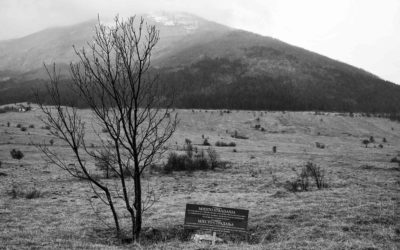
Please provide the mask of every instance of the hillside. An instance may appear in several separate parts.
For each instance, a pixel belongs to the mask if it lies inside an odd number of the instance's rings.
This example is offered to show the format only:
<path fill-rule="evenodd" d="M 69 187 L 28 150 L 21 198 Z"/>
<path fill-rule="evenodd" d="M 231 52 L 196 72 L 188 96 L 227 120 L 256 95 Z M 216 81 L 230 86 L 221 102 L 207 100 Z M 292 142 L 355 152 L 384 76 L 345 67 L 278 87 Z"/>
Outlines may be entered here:
<path fill-rule="evenodd" d="M 382 112 L 400 112 L 400 86 L 383 80 L 370 73 L 352 66 L 283 42 L 277 39 L 227 27 L 186 13 L 158 13 L 143 15 L 149 24 L 155 24 L 160 31 L 161 39 L 153 54 L 154 73 L 161 74 L 160 81 L 176 93 L 175 106 L 185 108 L 225 108 L 238 109 L 311 110 Z M 76 60 L 71 46 L 81 47 L 90 39 L 95 21 L 90 21 L 72 26 L 45 30 L 20 39 L 10 41 L 0 42 L 0 94 L 5 97 L 0 100 L 0 104 L 34 100 L 26 89 L 43 88 L 43 79 L 47 78 L 42 66 L 42 62 L 57 62 L 66 74 L 68 70 L 67 63 Z M 73 97 L 72 93 L 67 93 L 70 89 L 65 86 L 66 95 Z"/>
<path fill-rule="evenodd" d="M 227 166 L 207 171 L 187 171 L 167 173 L 148 170 L 144 174 L 143 181 L 144 193 L 150 188 L 157 198 L 157 202 L 144 214 L 143 237 L 140 243 L 141 249 L 210 249 L 209 242 L 195 243 L 183 229 L 185 205 L 189 203 L 238 208 L 249 210 L 249 242 L 241 235 L 217 234 L 227 242 L 217 245 L 218 249 L 316 249 L 398 249 L 400 237 L 400 223 L 398 211 L 400 184 L 400 166 L 390 160 L 399 154 L 400 140 L 400 124 L 386 119 L 363 117 L 357 114 L 353 117 L 333 113 L 240 111 L 224 112 L 217 110 L 178 110 L 174 110 L 181 120 L 175 134 L 168 143 L 166 157 L 171 152 L 185 154 L 183 145 L 188 138 L 198 150 L 207 150 L 203 137 L 208 139 L 222 160 L 228 162 Z M 108 209 L 92 191 L 88 182 L 74 178 L 56 166 L 47 162 L 34 144 L 54 141 L 51 147 L 68 162 L 75 162 L 73 155 L 66 143 L 51 135 L 39 119 L 41 113 L 33 104 L 33 112 L 11 112 L 0 114 L 0 158 L 2 162 L 0 173 L 0 242 L 5 249 L 37 248 L 54 249 L 134 249 L 139 247 L 113 237 L 112 220 Z M 322 169 L 328 188 L 317 189 L 310 180 L 310 189 L 302 192 L 291 192 L 288 183 L 293 182 L 307 161 L 312 161 Z M 85 135 L 90 150 L 99 150 L 101 129 L 89 110 L 78 110 L 87 126 Z M 102 181 L 107 181 L 92 161 L 87 161 L 90 169 Z M 10 153 L 13 148 L 23 151 L 24 159 L 16 160 L 11 158 Z M 129 231 L 128 217 L 120 213 L 123 229 Z M 218 147 L 214 145 L 218 142 L 234 142 L 236 147 Z M 40 194 L 32 199 L 24 197 L 35 189 Z M 373 137 L 375 141 L 366 147 L 360 141 Z M 231 138 L 235 130 L 249 139 Z M 325 148 L 317 148 L 316 142 L 324 143 Z M 277 146 L 277 153 L 272 152 L 272 146 Z M 124 206 L 118 198 L 118 206 Z M 258 124 L 264 129 L 255 129 Z M 23 132 L 19 127 L 27 128 Z"/>

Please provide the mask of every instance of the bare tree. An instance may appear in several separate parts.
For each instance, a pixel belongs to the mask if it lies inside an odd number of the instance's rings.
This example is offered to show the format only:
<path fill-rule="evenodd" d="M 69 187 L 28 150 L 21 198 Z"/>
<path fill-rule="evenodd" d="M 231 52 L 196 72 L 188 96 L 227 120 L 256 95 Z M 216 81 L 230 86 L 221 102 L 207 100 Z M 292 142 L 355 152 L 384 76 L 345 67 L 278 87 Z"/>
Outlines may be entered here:
<path fill-rule="evenodd" d="M 95 35 L 92 42 L 87 43 L 88 48 L 74 49 L 80 62 L 70 64 L 73 82 L 72 86 L 91 109 L 103 133 L 97 133 L 102 144 L 99 151 L 91 151 L 87 144 L 85 135 L 86 127 L 76 108 L 61 105 L 62 96 L 58 87 L 60 79 L 54 67 L 51 71 L 46 67 L 50 77 L 48 89 L 54 107 L 39 105 L 44 114 L 43 122 L 52 128 L 52 134 L 67 143 L 74 153 L 76 164 L 69 164 L 59 157 L 55 151 L 44 145 L 38 146 L 42 151 L 49 161 L 67 171 L 73 176 L 88 180 L 95 193 L 104 198 L 103 202 L 108 205 L 112 213 L 117 234 L 121 232 L 118 206 L 114 205 L 118 199 L 122 200 L 124 210 L 129 212 L 133 241 L 138 241 L 142 225 L 142 214 L 155 200 L 154 193 L 150 191 L 142 197 L 141 177 L 145 168 L 153 163 L 164 151 L 163 146 L 172 135 L 175 130 L 177 122 L 177 117 L 171 114 L 171 101 L 163 96 L 163 91 L 157 77 L 151 74 L 151 54 L 159 39 L 159 33 L 155 26 L 147 25 L 142 18 L 138 20 L 132 17 L 125 21 L 116 17 L 113 26 L 106 26 L 100 23 L 96 27 Z M 96 161 L 101 161 L 104 154 L 108 154 L 107 168 L 116 178 L 112 184 L 107 180 L 100 179 L 93 175 L 85 159 L 89 158 Z"/>

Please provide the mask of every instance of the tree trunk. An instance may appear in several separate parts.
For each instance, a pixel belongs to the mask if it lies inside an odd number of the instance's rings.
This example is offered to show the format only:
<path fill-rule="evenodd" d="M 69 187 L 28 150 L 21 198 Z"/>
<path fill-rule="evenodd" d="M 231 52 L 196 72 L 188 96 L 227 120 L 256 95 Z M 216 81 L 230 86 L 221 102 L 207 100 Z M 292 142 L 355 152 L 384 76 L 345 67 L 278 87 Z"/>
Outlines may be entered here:
<path fill-rule="evenodd" d="M 137 237 L 135 237 L 136 221 L 135 213 L 134 213 L 133 209 L 128 211 L 131 213 L 132 230 L 132 241 L 135 242 L 137 241 Z"/>
<path fill-rule="evenodd" d="M 134 201 L 136 213 L 135 223 L 134 230 L 134 236 L 137 242 L 138 241 L 139 241 L 142 223 L 142 213 L 141 184 L 141 180 L 140 176 L 139 167 L 135 167 L 134 181 L 135 183 L 135 201 Z"/>
<path fill-rule="evenodd" d="M 107 199 L 109 203 L 109 205 L 113 215 L 114 221 L 116 227 L 117 235 L 118 239 L 120 236 L 120 228 L 119 223 L 118 216 L 115 209 L 111 196 L 108 190 L 105 191 L 107 198 Z"/>

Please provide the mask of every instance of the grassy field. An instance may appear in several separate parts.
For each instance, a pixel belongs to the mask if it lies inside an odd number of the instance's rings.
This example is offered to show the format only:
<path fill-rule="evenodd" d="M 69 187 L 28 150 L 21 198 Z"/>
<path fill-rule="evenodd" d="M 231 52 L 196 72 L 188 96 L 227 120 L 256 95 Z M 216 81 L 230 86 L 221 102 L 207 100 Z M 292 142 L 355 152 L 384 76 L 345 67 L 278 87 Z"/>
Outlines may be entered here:
<path fill-rule="evenodd" d="M 112 222 L 107 208 L 101 205 L 92 192 L 87 182 L 75 179 L 56 167 L 46 163 L 33 143 L 44 142 L 49 143 L 52 138 L 39 119 L 40 112 L 35 110 L 25 113 L 12 112 L 0 114 L 0 235 L 0 249 L 133 249 L 204 249 L 213 248 L 207 243 L 194 243 L 184 235 L 183 224 L 186 202 L 246 209 L 250 210 L 249 219 L 249 242 L 240 241 L 241 236 L 222 237 L 227 241 L 214 247 L 218 249 L 400 249 L 400 165 L 389 161 L 400 152 L 400 124 L 383 118 L 351 117 L 334 113 L 237 111 L 226 112 L 197 110 L 177 110 L 180 124 L 168 147 L 170 151 L 180 150 L 186 138 L 199 148 L 206 148 L 201 145 L 205 137 L 213 145 L 218 141 L 237 143 L 235 147 L 215 147 L 222 161 L 229 161 L 227 168 L 208 171 L 161 173 L 146 173 L 144 186 L 153 187 L 160 200 L 144 215 L 144 235 L 150 237 L 139 245 L 120 242 L 114 236 L 114 231 L 108 227 Z M 314 188 L 305 192 L 292 192 L 287 189 L 287 182 L 293 180 L 304 164 L 311 160 L 324 170 L 328 187 L 320 190 Z M 70 150 L 56 138 L 52 147 L 73 163 Z M 24 152 L 24 159 L 16 160 L 11 158 L 10 151 L 15 148 Z M 92 120 L 90 112 L 83 109 L 82 113 L 90 128 Z M 98 143 L 97 138 L 89 130 L 88 137 L 94 148 Z M 370 143 L 367 148 L 360 142 L 374 136 L 375 143 Z M 249 138 L 237 139 L 230 136 L 236 132 Z M 316 142 L 324 143 L 325 148 L 316 148 Z M 23 131 L 17 127 L 18 123 L 27 130 Z M 272 152 L 272 146 L 277 146 L 277 153 Z M 157 237 L 150 236 L 156 233 Z"/>

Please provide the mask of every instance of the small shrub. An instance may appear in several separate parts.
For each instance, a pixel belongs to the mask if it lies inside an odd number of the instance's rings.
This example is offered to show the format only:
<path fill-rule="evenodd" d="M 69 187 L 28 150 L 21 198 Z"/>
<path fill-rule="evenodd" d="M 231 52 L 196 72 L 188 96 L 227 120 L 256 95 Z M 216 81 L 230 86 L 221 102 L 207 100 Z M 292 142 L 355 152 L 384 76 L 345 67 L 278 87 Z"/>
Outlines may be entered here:
<path fill-rule="evenodd" d="M 261 128 L 261 125 L 259 124 L 257 124 L 253 127 L 257 130 Z"/>
<path fill-rule="evenodd" d="M 275 153 L 277 152 L 277 146 L 273 146 L 272 150 L 274 154 Z"/>
<path fill-rule="evenodd" d="M 381 144 L 379 144 L 379 148 L 383 148 L 383 145 Z"/>
<path fill-rule="evenodd" d="M 208 146 L 212 145 L 209 143 L 207 137 L 206 139 L 204 139 L 203 144 L 204 146 Z"/>
<path fill-rule="evenodd" d="M 316 142 L 316 147 L 322 149 L 326 148 L 325 147 L 325 144 L 318 142 Z"/>
<path fill-rule="evenodd" d="M 327 184 L 325 178 L 324 171 L 319 167 L 315 164 L 311 162 L 309 162 L 304 166 L 303 166 L 300 173 L 297 173 L 297 177 L 293 180 L 287 182 L 285 186 L 286 189 L 292 192 L 296 192 L 309 191 L 309 188 L 310 184 L 309 179 L 313 179 L 316 187 L 319 189 L 326 188 Z"/>
<path fill-rule="evenodd" d="M 29 128 L 34 128 L 35 127 L 32 123 L 31 125 L 30 123 Z"/>
<path fill-rule="evenodd" d="M 20 198 L 32 199 L 39 198 L 43 196 L 43 193 L 39 190 L 35 188 L 30 188 L 32 189 L 25 190 L 21 187 L 14 184 L 12 188 L 8 193 L 13 199 Z"/>
<path fill-rule="evenodd" d="M 54 140 L 52 139 L 50 139 L 49 142 L 52 147 L 54 143 Z"/>
<path fill-rule="evenodd" d="M 34 188 L 34 189 L 29 191 L 24 195 L 26 199 L 33 199 L 38 198 L 42 196 L 42 193 L 38 190 Z"/>
<path fill-rule="evenodd" d="M 231 135 L 231 137 L 238 139 L 249 139 L 247 136 L 241 135 L 237 133 L 239 132 L 235 131 L 234 134 Z"/>
<path fill-rule="evenodd" d="M 370 140 L 369 138 L 370 143 L 374 143 L 375 141 L 374 137 L 372 136 L 370 136 Z"/>
<path fill-rule="evenodd" d="M 17 124 L 16 126 L 17 128 L 21 128 L 23 126 L 21 124 Z"/>
<path fill-rule="evenodd" d="M 185 171 L 208 170 L 213 170 L 221 165 L 221 162 L 219 161 L 219 157 L 216 151 L 212 147 L 208 147 L 207 154 L 202 150 L 198 153 L 194 155 L 193 153 L 191 157 L 187 154 L 179 155 L 174 152 L 169 155 L 166 165 L 164 167 L 164 173 L 170 173 L 174 171 Z"/>
<path fill-rule="evenodd" d="M 189 155 L 178 155 L 178 154 L 174 152 L 175 153 L 170 153 L 166 164 L 164 167 L 165 174 L 166 173 L 170 173 L 173 171 L 185 171 L 190 170 L 190 167 L 192 163 L 192 159 L 187 156 Z"/>
<path fill-rule="evenodd" d="M 235 153 L 238 151 L 235 149 L 231 150 Z"/>
<path fill-rule="evenodd" d="M 235 147 L 236 145 L 236 143 L 235 142 L 225 143 L 227 142 L 217 141 L 215 144 L 215 146 L 220 147 Z"/>
<path fill-rule="evenodd" d="M 366 139 L 365 138 L 362 142 L 365 146 L 367 149 L 369 142 L 370 144 L 370 140 Z"/>
<path fill-rule="evenodd" d="M 204 150 L 201 150 L 199 154 L 195 155 L 194 159 L 192 159 L 192 164 L 189 168 L 189 171 L 200 170 L 207 170 L 211 169 L 212 170 L 214 169 L 212 165 L 211 166 L 211 161 L 209 162 L 205 155 Z"/>
<path fill-rule="evenodd" d="M 399 163 L 400 165 L 400 158 L 396 157 L 395 157 L 391 159 L 390 162 L 395 163 Z"/>
<path fill-rule="evenodd" d="M 101 131 L 103 132 L 101 133 L 107 133 L 108 132 L 107 128 L 103 128 Z"/>
<path fill-rule="evenodd" d="M 320 189 L 327 187 L 327 185 L 325 179 L 324 171 L 318 166 L 315 164 L 311 162 L 308 162 L 305 167 L 306 167 L 306 170 L 309 176 L 314 179 L 315 184 L 319 190 Z"/>
<path fill-rule="evenodd" d="M 14 159 L 21 160 L 24 156 L 24 154 L 19 150 L 14 149 L 10 151 L 11 157 Z"/>
<path fill-rule="evenodd" d="M 299 180 L 299 184 L 301 188 L 301 190 L 306 191 L 308 191 L 309 183 L 309 172 L 307 168 L 305 167 L 303 167 L 298 179 Z"/>
<path fill-rule="evenodd" d="M 189 139 L 185 139 L 185 143 L 184 150 L 186 151 L 186 155 L 190 158 L 192 158 L 193 154 L 194 148 L 192 145 L 190 140 Z"/>
<path fill-rule="evenodd" d="M 7 127 L 10 127 L 10 122 L 7 122 Z"/>
<path fill-rule="evenodd" d="M 50 130 L 51 129 L 50 126 L 46 125 L 46 126 L 41 127 L 41 129 Z"/>
<path fill-rule="evenodd" d="M 382 140 L 383 143 L 387 143 L 387 139 L 384 137 Z"/>
<path fill-rule="evenodd" d="M 219 163 L 219 156 L 215 149 L 211 147 L 210 146 L 207 150 L 208 156 L 210 161 L 211 167 L 212 170 L 218 167 Z"/>
<path fill-rule="evenodd" d="M 106 151 L 102 152 L 100 152 L 96 159 L 96 161 L 95 165 L 98 169 L 104 173 L 105 178 L 110 178 L 111 162 L 111 160 L 112 158 L 110 153 Z"/>
<path fill-rule="evenodd" d="M 25 127 L 21 127 L 20 130 L 24 132 L 25 131 L 28 129 Z"/>
<path fill-rule="evenodd" d="M 20 193 L 20 191 L 16 185 L 13 185 L 12 189 L 7 193 L 14 199 L 18 197 Z"/>

